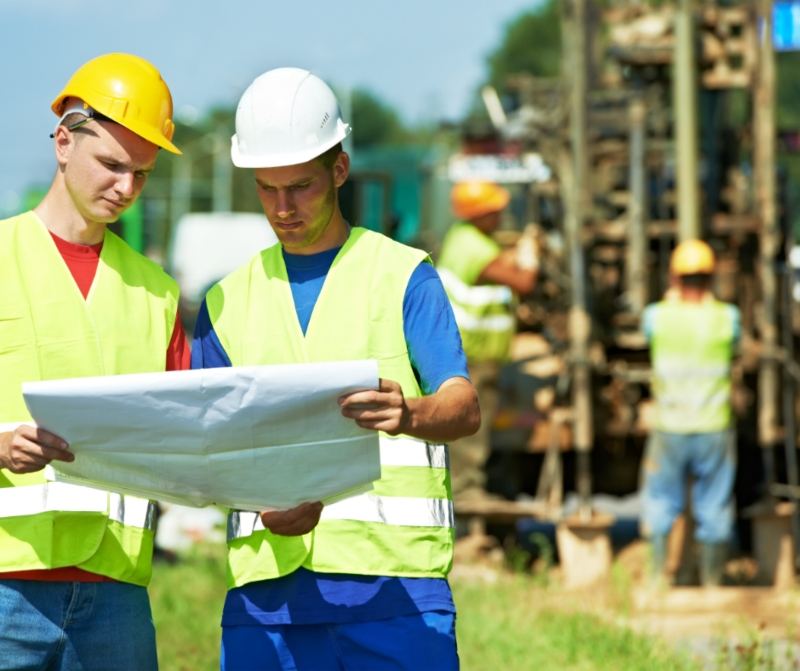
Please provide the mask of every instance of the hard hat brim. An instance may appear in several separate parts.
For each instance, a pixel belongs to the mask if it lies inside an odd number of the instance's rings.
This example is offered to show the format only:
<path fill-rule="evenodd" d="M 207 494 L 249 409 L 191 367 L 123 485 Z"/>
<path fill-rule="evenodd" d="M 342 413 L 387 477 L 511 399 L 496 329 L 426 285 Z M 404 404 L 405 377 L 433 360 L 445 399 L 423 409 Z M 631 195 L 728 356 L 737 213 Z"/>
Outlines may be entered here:
<path fill-rule="evenodd" d="M 147 141 L 176 155 L 182 155 L 182 151 L 173 143 L 162 134 L 149 125 L 139 122 L 134 119 L 123 119 L 117 118 L 113 113 L 103 112 L 102 116 L 113 121 L 129 130 Z M 51 105 L 51 109 L 57 116 L 62 116 L 62 108 L 64 100 L 71 95 L 63 92 L 59 96 L 55 98 Z M 86 104 L 92 107 L 90 103 L 86 102 Z"/>
<path fill-rule="evenodd" d="M 496 192 L 489 196 L 484 197 L 480 202 L 468 205 L 463 205 L 453 204 L 453 212 L 458 217 L 466 219 L 471 219 L 491 213 L 504 210 L 508 205 L 510 201 L 510 193 L 505 189 L 498 189 Z"/>
<path fill-rule="evenodd" d="M 349 124 L 343 123 L 334 137 L 324 143 L 305 150 L 287 153 L 270 153 L 258 155 L 247 154 L 240 151 L 237 133 L 231 137 L 231 159 L 235 167 L 244 168 L 266 168 L 296 165 L 308 162 L 321 155 L 345 139 L 352 130 Z"/>

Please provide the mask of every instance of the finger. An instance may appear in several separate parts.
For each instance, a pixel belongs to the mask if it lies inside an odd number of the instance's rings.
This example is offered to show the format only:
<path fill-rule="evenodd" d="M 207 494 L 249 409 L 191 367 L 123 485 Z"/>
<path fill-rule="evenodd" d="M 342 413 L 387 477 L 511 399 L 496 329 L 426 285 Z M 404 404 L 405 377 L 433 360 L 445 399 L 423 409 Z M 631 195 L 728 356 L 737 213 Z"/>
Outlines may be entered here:
<path fill-rule="evenodd" d="M 56 434 L 41 428 L 37 427 L 35 440 L 40 444 L 63 451 L 68 449 L 69 445 L 68 442 Z"/>
<path fill-rule="evenodd" d="M 302 505 L 286 511 L 270 511 L 260 514 L 265 527 L 273 533 L 281 535 L 299 535 L 309 532 L 318 522 L 323 506 L 321 502 L 303 503 Z"/>
<path fill-rule="evenodd" d="M 41 445 L 62 449 L 68 449 L 68 443 L 58 435 L 39 427 L 28 425 L 20 425 L 17 429 L 17 434 Z"/>
<path fill-rule="evenodd" d="M 13 443 L 13 448 L 15 452 L 23 452 L 28 459 L 32 463 L 38 464 L 42 467 L 51 461 L 56 460 L 70 462 L 74 461 L 75 455 L 68 450 L 41 444 L 30 439 L 19 436 Z"/>
<path fill-rule="evenodd" d="M 379 398 L 379 392 L 375 390 L 366 390 L 362 391 L 347 394 L 339 397 L 338 401 L 341 407 L 347 406 L 370 405 L 375 404 Z"/>
<path fill-rule="evenodd" d="M 377 410 L 386 406 L 380 403 L 371 403 L 349 402 L 339 406 L 343 409 L 346 409 L 352 411 L 373 410 Z"/>
<path fill-rule="evenodd" d="M 397 417 L 400 413 L 393 407 L 388 406 L 380 408 L 373 408 L 351 407 L 342 409 L 342 414 L 347 417 L 352 419 L 366 421 L 382 421 Z"/>
<path fill-rule="evenodd" d="M 302 535 L 309 532 L 314 528 L 315 524 L 310 521 L 305 521 L 284 525 L 274 525 L 268 529 L 275 535 L 290 536 L 295 536 Z"/>
<path fill-rule="evenodd" d="M 379 378 L 379 391 L 384 392 L 398 391 L 402 388 L 399 383 L 391 379 Z"/>
<path fill-rule="evenodd" d="M 366 421 L 356 420 L 357 425 L 362 428 L 372 430 L 385 432 L 390 435 L 394 435 L 399 434 L 400 430 L 397 422 L 388 420 L 378 421 Z"/>
<path fill-rule="evenodd" d="M 42 447 L 42 455 L 48 462 L 53 460 L 67 462 L 72 462 L 76 459 L 74 453 L 68 450 L 54 447 Z"/>
<path fill-rule="evenodd" d="M 287 526 L 303 518 L 309 514 L 320 514 L 323 505 L 319 502 L 307 502 L 290 509 L 284 510 L 265 511 L 261 513 L 262 522 L 266 525 L 268 522 L 273 525 L 283 525 Z"/>
<path fill-rule="evenodd" d="M 361 390 L 342 395 L 338 399 L 340 405 L 345 402 L 354 403 L 376 403 L 386 392 L 391 392 L 402 391 L 399 383 L 389 379 L 379 378 L 378 389 L 369 389 Z"/>

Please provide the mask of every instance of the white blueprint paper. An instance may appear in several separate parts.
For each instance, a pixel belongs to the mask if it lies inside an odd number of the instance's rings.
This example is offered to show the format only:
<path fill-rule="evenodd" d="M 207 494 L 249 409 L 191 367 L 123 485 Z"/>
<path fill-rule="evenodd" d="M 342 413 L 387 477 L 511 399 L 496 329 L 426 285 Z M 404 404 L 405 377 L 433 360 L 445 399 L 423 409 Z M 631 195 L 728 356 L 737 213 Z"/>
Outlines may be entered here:
<path fill-rule="evenodd" d="M 23 384 L 23 395 L 35 423 L 67 440 L 76 457 L 73 463 L 52 461 L 55 479 L 194 506 L 213 504 L 248 510 L 291 507 L 305 501 L 332 500 L 346 493 L 370 489 L 370 483 L 380 477 L 378 433 L 361 428 L 341 415 L 336 398 L 347 392 L 378 387 L 378 369 L 375 360 L 210 369 L 31 382 Z"/>

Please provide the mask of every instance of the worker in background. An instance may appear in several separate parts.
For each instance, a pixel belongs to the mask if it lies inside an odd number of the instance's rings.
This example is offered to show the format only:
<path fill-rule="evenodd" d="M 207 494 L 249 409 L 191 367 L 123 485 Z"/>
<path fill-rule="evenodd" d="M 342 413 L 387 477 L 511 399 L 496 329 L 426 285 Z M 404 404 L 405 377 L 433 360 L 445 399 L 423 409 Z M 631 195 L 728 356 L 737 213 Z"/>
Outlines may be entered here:
<path fill-rule="evenodd" d="M 691 509 L 696 522 L 695 536 L 700 548 L 700 577 L 703 585 L 717 585 L 721 582 L 734 520 L 733 488 L 735 479 L 736 459 L 731 403 L 731 363 L 740 334 L 740 315 L 737 307 L 716 300 L 710 292 L 715 261 L 712 249 L 701 240 L 688 240 L 679 244 L 672 254 L 670 265 L 672 287 L 665 299 L 646 308 L 643 314 L 643 330 L 650 344 L 656 416 L 654 430 L 648 440 L 642 468 L 643 531 L 652 544 L 653 574 L 657 580 L 671 579 L 664 575 L 667 552 L 667 540 L 674 521 L 684 508 L 687 480 L 691 476 Z"/>
<path fill-rule="evenodd" d="M 505 250 L 491 237 L 501 224 L 502 215 L 510 200 L 510 192 L 496 184 L 480 181 L 456 183 L 451 190 L 451 206 L 457 220 L 450 228 L 443 242 L 437 265 L 438 270 L 454 310 L 468 361 L 470 377 L 478 393 L 483 421 L 478 433 L 455 442 L 450 447 L 453 494 L 455 501 L 487 497 L 485 466 L 490 453 L 491 422 L 498 403 L 497 383 L 501 365 L 508 360 L 516 323 L 514 313 L 514 294 L 525 295 L 534 289 L 539 271 L 538 248 L 534 238 L 527 231 L 516 247 Z"/>
<path fill-rule="evenodd" d="M 260 75 L 245 91 L 238 105 L 231 152 L 234 165 L 253 170 L 255 187 L 265 213 L 279 241 L 210 290 L 198 316 L 193 349 L 193 367 L 234 366 L 340 360 L 377 359 L 380 387 L 340 398 L 341 413 L 366 429 L 380 431 L 381 476 L 372 491 L 323 506 L 310 501 L 288 511 L 256 512 L 232 511 L 229 518 L 228 591 L 222 618 L 222 667 L 229 670 L 297 669 L 301 670 L 457 668 L 455 609 L 446 576 L 452 564 L 453 518 L 445 443 L 476 431 L 481 418 L 448 299 L 427 254 L 345 221 L 337 194 L 348 177 L 350 161 L 341 144 L 350 131 L 331 88 L 313 74 L 297 68 L 279 68 Z"/>
<path fill-rule="evenodd" d="M 53 460 L 71 462 L 75 457 L 64 439 L 32 424 L 20 390 L 24 381 L 158 371 L 189 367 L 189 347 L 177 316 L 178 288 L 169 276 L 107 229 L 139 196 L 161 148 L 180 154 L 173 142 L 172 101 L 169 89 L 154 66 L 137 56 L 117 53 L 99 56 L 78 68 L 51 105 L 59 120 L 52 134 L 57 171 L 46 195 L 36 208 L 0 222 L 0 495 L 0 669 L 104 669 L 146 671 L 157 668 L 155 637 L 146 587 L 150 577 L 153 540 L 153 502 L 96 489 L 48 481 L 42 469 Z M 86 408 L 86 421 L 92 421 L 92 408 Z"/>

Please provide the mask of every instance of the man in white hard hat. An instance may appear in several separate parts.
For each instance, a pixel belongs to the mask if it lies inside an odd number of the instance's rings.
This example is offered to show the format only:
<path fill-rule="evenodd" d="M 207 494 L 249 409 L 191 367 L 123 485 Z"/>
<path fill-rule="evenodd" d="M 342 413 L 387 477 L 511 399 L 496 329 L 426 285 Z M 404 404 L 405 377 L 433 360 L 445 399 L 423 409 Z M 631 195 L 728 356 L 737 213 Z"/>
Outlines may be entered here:
<path fill-rule="evenodd" d="M 331 88 L 313 74 L 297 68 L 281 68 L 261 74 L 242 95 L 237 111 L 231 158 L 238 167 L 252 168 L 262 207 L 279 240 L 209 291 L 197 321 L 193 367 L 292 363 L 308 361 L 377 359 L 381 378 L 379 389 L 350 394 L 340 399 L 341 412 L 365 428 L 380 431 L 382 474 L 372 492 L 325 506 L 311 501 L 292 510 L 256 513 L 232 511 L 229 521 L 229 591 L 223 612 L 222 661 L 223 669 L 396 669 L 456 669 L 455 610 L 446 576 L 452 564 L 453 518 L 445 442 L 476 432 L 481 418 L 448 299 L 427 254 L 346 222 L 339 207 L 338 190 L 348 178 L 349 158 L 340 145 L 349 132 Z"/>
<path fill-rule="evenodd" d="M 150 578 L 154 531 L 154 502 L 46 479 L 43 468 L 53 460 L 72 461 L 74 456 L 63 439 L 33 425 L 20 389 L 24 381 L 159 371 L 189 367 L 188 344 L 177 316 L 178 288 L 159 266 L 137 253 L 107 228 L 139 197 L 161 149 L 180 154 L 173 142 L 172 95 L 157 69 L 148 61 L 130 54 L 111 53 L 90 60 L 75 71 L 50 107 L 59 119 L 52 135 L 57 170 L 47 194 L 35 209 L 0 222 L 0 670 L 30 669 L 148 671 L 157 668 L 154 630 L 146 586 Z M 92 421 L 92 409 L 86 408 L 86 421 Z"/>

